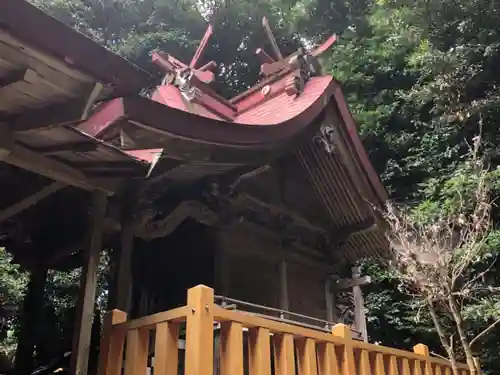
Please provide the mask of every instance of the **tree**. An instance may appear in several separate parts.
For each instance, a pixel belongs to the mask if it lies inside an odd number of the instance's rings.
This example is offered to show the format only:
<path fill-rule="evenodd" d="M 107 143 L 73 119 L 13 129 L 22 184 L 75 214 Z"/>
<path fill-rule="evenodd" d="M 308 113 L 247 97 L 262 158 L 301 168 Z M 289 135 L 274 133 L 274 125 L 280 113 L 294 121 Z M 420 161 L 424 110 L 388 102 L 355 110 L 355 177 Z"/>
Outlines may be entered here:
<path fill-rule="evenodd" d="M 452 364 L 454 374 L 459 375 L 456 361 L 458 356 L 463 354 L 472 374 L 479 374 L 479 368 L 474 358 L 473 347 L 500 323 L 500 319 L 494 320 L 479 332 L 468 332 L 466 320 L 472 306 L 480 303 L 500 301 L 497 296 L 491 295 L 500 291 L 500 287 L 490 286 L 488 282 L 489 273 L 496 264 L 495 249 L 491 247 L 491 241 L 496 241 L 498 234 L 492 227 L 491 219 L 492 203 L 492 184 L 499 183 L 500 169 L 488 170 L 479 155 L 480 138 L 476 137 L 470 157 L 440 189 L 438 201 L 425 201 L 412 210 L 400 209 L 390 203 L 383 215 L 390 227 L 387 237 L 395 255 L 390 264 L 391 270 L 418 302 L 424 304 L 430 315 L 439 338 Z M 443 315 L 453 323 L 453 327 L 445 327 L 438 315 Z"/>
<path fill-rule="evenodd" d="M 12 366 L 11 359 L 16 346 L 16 327 L 19 310 L 28 280 L 26 273 L 21 271 L 19 267 L 12 263 L 12 259 L 5 249 L 0 247 L 0 372 L 9 371 Z"/>

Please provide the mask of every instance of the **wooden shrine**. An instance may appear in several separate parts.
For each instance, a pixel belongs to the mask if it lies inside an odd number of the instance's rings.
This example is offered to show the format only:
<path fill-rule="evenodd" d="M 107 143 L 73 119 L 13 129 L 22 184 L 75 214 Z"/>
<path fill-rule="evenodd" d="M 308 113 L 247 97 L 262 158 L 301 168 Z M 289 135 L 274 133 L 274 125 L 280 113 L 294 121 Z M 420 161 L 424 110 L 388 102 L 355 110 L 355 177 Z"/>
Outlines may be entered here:
<path fill-rule="evenodd" d="M 289 56 L 283 56 L 265 19 L 262 24 L 269 51 L 258 49 L 255 58 L 261 60 L 261 80 L 248 90 L 231 99 L 223 98 L 209 86 L 216 78 L 216 62 L 202 60 L 212 31 L 210 27 L 189 64 L 165 53 L 155 53 L 152 60 L 166 73 L 162 82 L 154 82 L 150 75 L 21 0 L 0 1 L 0 182 L 2 191 L 0 215 L 1 244 L 31 276 L 17 354 L 15 374 L 26 375 L 32 371 L 32 353 L 37 344 L 35 316 L 42 304 L 48 269 L 70 270 L 81 266 L 82 273 L 71 356 L 70 373 L 83 375 L 96 370 L 88 367 L 98 264 L 103 249 L 111 249 L 112 272 L 108 306 L 126 312 L 129 318 L 145 317 L 184 305 L 187 290 L 201 283 L 214 289 L 217 305 L 324 332 L 340 321 L 350 325 L 356 339 L 367 340 L 361 286 L 370 281 L 357 271 L 348 272 L 361 258 L 387 256 L 388 248 L 376 209 L 384 204 L 387 196 L 360 140 L 339 84 L 334 77 L 322 74 L 317 58 L 335 43 L 335 36 L 309 51 L 301 49 Z M 150 98 L 139 95 L 140 90 L 154 83 L 158 86 Z M 338 301 L 345 290 L 353 292 L 347 302 Z M 38 26 L 27 28 L 18 22 L 19 18 Z"/>

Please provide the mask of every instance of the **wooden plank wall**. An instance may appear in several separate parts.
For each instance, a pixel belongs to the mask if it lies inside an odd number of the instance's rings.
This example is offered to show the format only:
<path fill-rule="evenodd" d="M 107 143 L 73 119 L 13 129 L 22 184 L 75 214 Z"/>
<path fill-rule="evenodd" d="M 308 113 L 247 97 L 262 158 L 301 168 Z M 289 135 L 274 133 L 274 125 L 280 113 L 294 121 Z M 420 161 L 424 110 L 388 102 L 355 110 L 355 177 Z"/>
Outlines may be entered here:
<path fill-rule="evenodd" d="M 312 267 L 303 265 L 297 263 L 293 263 L 288 266 L 288 287 L 290 310 L 294 312 L 322 319 L 326 319 L 325 281 L 328 275 L 323 270 L 313 269 Z"/>
<path fill-rule="evenodd" d="M 271 239 L 248 231 L 239 230 L 219 231 L 217 247 L 223 253 L 224 265 L 219 267 L 216 272 L 225 274 L 225 277 L 216 277 L 219 281 L 215 288 L 217 294 L 223 294 L 229 297 L 271 307 L 279 308 L 280 294 L 280 282 L 279 265 L 284 253 L 280 246 Z M 289 260 L 287 265 L 288 297 L 291 311 L 319 318 L 326 319 L 326 307 L 324 285 L 327 275 L 325 269 L 317 268 L 299 263 L 295 260 Z M 225 289 L 219 283 L 225 283 Z M 226 294 L 219 291 L 225 290 Z"/>

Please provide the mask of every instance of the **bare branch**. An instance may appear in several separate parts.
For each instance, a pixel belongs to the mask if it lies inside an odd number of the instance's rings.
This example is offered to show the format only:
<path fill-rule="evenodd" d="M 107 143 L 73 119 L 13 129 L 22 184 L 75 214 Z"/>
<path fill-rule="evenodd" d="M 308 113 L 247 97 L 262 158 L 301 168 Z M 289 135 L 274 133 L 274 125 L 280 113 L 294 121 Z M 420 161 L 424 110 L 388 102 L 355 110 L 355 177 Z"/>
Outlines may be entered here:
<path fill-rule="evenodd" d="M 473 362 L 471 345 L 490 332 L 500 321 L 494 323 L 483 331 L 473 340 L 469 342 L 462 310 L 486 293 L 500 293 L 500 287 L 484 285 L 483 277 L 492 270 L 496 258 L 482 271 L 475 271 L 474 265 L 484 260 L 484 253 L 492 226 L 491 213 L 493 203 L 490 190 L 490 173 L 481 156 L 481 136 L 476 136 L 470 147 L 469 159 L 465 162 L 463 167 L 444 187 L 443 202 L 435 202 L 435 207 L 431 205 L 432 217 L 425 217 L 428 207 L 421 211 L 388 204 L 383 214 L 390 230 L 385 234 L 393 250 L 393 258 L 389 265 L 394 274 L 402 283 L 409 294 L 426 303 L 437 333 L 444 348 L 449 355 L 455 374 L 457 370 L 454 354 L 462 347 L 472 374 L 477 374 L 478 370 Z M 453 336 L 447 337 L 438 314 L 450 313 L 454 328 L 458 335 L 456 341 Z"/>
<path fill-rule="evenodd" d="M 492 331 L 500 322 L 500 318 L 499 318 L 478 334 L 475 338 L 471 340 L 469 344 L 471 347 L 483 337 Z"/>
<path fill-rule="evenodd" d="M 430 354 L 432 354 L 434 356 L 438 357 L 447 361 L 450 359 L 443 356 L 438 354 L 438 353 L 431 351 Z"/>

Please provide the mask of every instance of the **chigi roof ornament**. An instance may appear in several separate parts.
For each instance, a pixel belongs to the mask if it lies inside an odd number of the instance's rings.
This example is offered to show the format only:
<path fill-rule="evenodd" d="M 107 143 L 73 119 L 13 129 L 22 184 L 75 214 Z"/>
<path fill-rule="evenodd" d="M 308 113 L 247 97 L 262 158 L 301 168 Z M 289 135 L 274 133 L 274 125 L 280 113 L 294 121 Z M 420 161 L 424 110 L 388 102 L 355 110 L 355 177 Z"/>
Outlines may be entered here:
<path fill-rule="evenodd" d="M 286 89 L 287 94 L 292 95 L 299 95 L 303 90 L 310 77 L 321 75 L 321 67 L 316 57 L 323 53 L 331 47 L 337 38 L 335 34 L 330 37 L 326 42 L 311 51 L 307 51 L 301 47 L 294 53 L 286 57 L 283 57 L 266 17 L 263 17 L 262 23 L 266 34 L 268 38 L 276 58 L 272 57 L 261 48 L 257 49 L 256 54 L 260 59 L 262 63 L 261 68 L 261 75 L 268 77 L 279 74 L 285 71 L 299 70 L 288 79 Z"/>
<path fill-rule="evenodd" d="M 216 61 L 211 61 L 197 69 L 196 67 L 202 55 L 213 32 L 212 25 L 209 25 L 198 47 L 189 64 L 186 64 L 172 56 L 161 52 L 153 52 L 152 57 L 152 61 L 166 72 L 162 85 L 172 84 L 178 87 L 188 101 L 192 101 L 196 95 L 196 87 L 202 84 L 211 84 L 214 80 L 216 75 L 211 71 L 217 67 Z"/>

